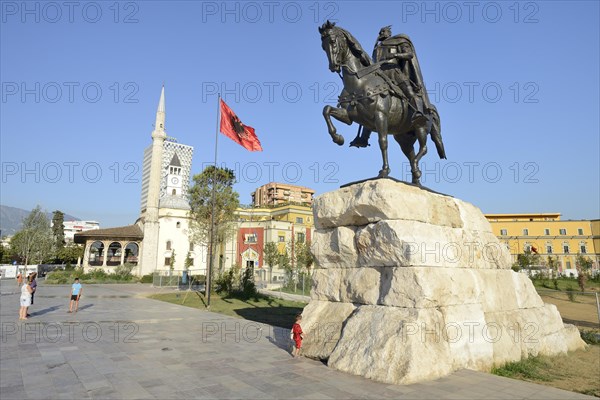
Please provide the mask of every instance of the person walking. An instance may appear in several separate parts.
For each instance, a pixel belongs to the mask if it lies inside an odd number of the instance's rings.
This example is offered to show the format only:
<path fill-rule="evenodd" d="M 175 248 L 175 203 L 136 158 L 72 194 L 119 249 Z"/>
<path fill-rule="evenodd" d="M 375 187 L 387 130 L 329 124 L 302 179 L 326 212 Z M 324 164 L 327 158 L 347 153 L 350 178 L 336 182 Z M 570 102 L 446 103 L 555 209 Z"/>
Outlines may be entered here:
<path fill-rule="evenodd" d="M 81 296 L 83 290 L 82 286 L 79 282 L 79 278 L 75 278 L 75 280 L 72 286 L 71 293 L 69 310 L 68 313 L 72 313 L 73 311 L 73 304 L 75 304 L 75 312 L 77 312 L 78 308 L 78 303 Z"/>
<path fill-rule="evenodd" d="M 27 320 L 27 309 L 31 304 L 31 296 L 33 292 L 29 281 L 21 286 L 20 306 L 19 317 L 20 320 Z"/>

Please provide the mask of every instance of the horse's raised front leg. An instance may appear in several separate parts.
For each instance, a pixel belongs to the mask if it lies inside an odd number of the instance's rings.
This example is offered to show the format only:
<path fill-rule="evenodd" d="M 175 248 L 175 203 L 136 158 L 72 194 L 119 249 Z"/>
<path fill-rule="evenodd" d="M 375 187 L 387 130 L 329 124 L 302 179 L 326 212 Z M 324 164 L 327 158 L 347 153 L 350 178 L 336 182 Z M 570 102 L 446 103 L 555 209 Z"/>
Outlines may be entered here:
<path fill-rule="evenodd" d="M 375 113 L 375 122 L 376 130 L 378 133 L 378 138 L 379 146 L 381 151 L 383 163 L 382 168 L 379 172 L 378 178 L 383 178 L 388 176 L 391 171 L 389 167 L 388 158 L 388 154 L 387 150 L 388 146 L 388 141 L 387 137 L 388 131 L 388 126 L 387 115 L 381 112 Z"/>
<path fill-rule="evenodd" d="M 328 131 L 334 142 L 340 146 L 344 144 L 344 137 L 338 134 L 337 133 L 336 129 L 331 120 L 331 116 L 340 121 L 349 125 L 353 124 L 349 117 L 346 109 L 340 108 L 336 108 L 328 105 L 323 108 L 323 115 L 326 121 Z"/>

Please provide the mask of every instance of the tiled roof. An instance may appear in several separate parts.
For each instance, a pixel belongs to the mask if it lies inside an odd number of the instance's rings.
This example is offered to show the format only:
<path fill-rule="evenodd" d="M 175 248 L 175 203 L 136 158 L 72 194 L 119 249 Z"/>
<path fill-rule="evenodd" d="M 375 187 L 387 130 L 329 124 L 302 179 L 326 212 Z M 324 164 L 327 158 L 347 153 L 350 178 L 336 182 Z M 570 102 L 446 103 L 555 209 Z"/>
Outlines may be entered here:
<path fill-rule="evenodd" d="M 85 231 L 74 235 L 74 239 L 75 243 L 85 243 L 86 240 L 93 239 L 126 239 L 143 240 L 143 233 L 141 229 L 138 225 L 130 225 L 128 226 L 102 229 Z"/>

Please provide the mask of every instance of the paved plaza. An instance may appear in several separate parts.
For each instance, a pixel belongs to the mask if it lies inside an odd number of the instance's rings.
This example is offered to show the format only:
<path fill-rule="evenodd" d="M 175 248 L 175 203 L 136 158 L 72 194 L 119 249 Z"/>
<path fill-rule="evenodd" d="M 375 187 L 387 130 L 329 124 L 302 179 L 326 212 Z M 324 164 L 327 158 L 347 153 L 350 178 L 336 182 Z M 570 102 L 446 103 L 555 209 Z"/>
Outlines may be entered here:
<path fill-rule="evenodd" d="M 32 317 L 24 323 L 18 321 L 18 294 L 15 280 L 5 280 L 1 282 L 0 319 L 2 327 L 0 361 L 0 398 L 5 399 L 185 399 L 234 398 L 263 399 L 527 399 L 574 399 L 591 397 L 543 386 L 467 370 L 459 371 L 443 379 L 411 385 L 389 385 L 332 370 L 320 362 L 302 358 L 293 360 L 288 351 L 288 330 L 199 310 L 144 298 L 144 294 L 161 291 L 143 284 L 109 285 L 85 285 L 79 313 L 67 314 L 70 285 L 46 285 L 41 281 L 31 311 Z"/>

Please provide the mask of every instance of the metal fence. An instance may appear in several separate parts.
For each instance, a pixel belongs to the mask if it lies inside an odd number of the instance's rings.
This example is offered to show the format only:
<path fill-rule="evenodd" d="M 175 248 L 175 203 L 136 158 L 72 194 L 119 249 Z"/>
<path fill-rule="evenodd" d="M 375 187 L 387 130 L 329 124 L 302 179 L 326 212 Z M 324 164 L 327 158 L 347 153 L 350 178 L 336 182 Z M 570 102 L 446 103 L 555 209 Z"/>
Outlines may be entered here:
<path fill-rule="evenodd" d="M 199 276 L 186 274 L 181 272 L 165 271 L 158 271 L 153 273 L 153 281 L 152 283 L 154 287 L 160 287 L 184 290 L 190 289 L 197 290 L 204 290 L 204 275 Z"/>
<path fill-rule="evenodd" d="M 270 290 L 299 295 L 306 296 L 310 296 L 312 281 L 311 277 L 308 273 L 304 273 L 291 277 L 286 275 L 284 279 L 282 280 L 280 285 L 269 285 Z"/>
<path fill-rule="evenodd" d="M 538 288 L 538 292 L 544 302 L 556 305 L 565 323 L 569 323 L 577 326 L 581 328 L 585 328 L 600 329 L 600 295 L 594 291 L 581 292 L 569 291 L 563 291 Z"/>

